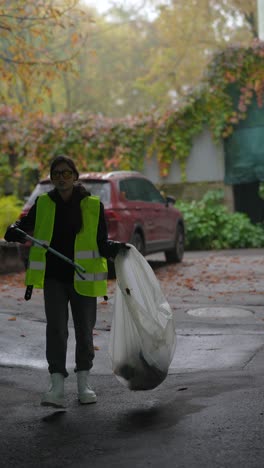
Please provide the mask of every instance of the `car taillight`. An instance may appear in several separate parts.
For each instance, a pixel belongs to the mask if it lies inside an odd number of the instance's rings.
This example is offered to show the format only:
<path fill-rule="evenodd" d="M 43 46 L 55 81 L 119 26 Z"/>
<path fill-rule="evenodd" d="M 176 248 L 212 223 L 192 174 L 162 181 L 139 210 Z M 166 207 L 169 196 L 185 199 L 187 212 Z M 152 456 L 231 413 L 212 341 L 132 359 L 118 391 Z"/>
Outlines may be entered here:
<path fill-rule="evenodd" d="M 108 222 L 112 222 L 114 221 L 116 222 L 121 221 L 121 217 L 119 212 L 114 210 L 105 210 L 105 215 L 106 219 Z"/>
<path fill-rule="evenodd" d="M 22 211 L 19 217 L 19 219 L 23 218 L 28 212 L 28 210 L 23 210 L 25 211 Z"/>

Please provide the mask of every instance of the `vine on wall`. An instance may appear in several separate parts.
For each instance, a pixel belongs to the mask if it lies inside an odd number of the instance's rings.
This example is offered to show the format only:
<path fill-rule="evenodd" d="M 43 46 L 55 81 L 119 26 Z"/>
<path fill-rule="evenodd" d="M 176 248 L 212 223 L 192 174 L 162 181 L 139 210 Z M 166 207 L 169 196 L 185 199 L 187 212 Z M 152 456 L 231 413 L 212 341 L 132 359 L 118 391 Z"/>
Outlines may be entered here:
<path fill-rule="evenodd" d="M 255 97 L 259 107 L 263 108 L 264 84 L 264 42 L 255 41 L 250 47 L 232 46 L 216 54 L 208 68 L 206 76 L 200 88 L 186 95 L 177 109 L 170 110 L 162 115 L 155 114 L 116 120 L 80 113 L 50 116 L 44 115 L 29 115 L 21 117 L 14 114 L 10 108 L 4 107 L 0 108 L 0 171 L 2 179 L 10 177 L 14 180 L 37 168 L 40 176 L 46 175 L 52 158 L 61 153 L 65 153 L 74 158 L 81 171 L 95 171 L 125 169 L 142 170 L 145 157 L 157 156 L 161 176 L 165 178 L 169 173 L 171 164 L 175 159 L 179 162 L 183 181 L 185 177 L 185 166 L 193 144 L 193 137 L 199 134 L 205 125 L 209 127 L 215 140 L 218 141 L 231 135 L 239 121 L 246 118 L 248 109 Z M 235 105 L 229 91 L 230 84 L 238 90 L 238 101 Z"/>

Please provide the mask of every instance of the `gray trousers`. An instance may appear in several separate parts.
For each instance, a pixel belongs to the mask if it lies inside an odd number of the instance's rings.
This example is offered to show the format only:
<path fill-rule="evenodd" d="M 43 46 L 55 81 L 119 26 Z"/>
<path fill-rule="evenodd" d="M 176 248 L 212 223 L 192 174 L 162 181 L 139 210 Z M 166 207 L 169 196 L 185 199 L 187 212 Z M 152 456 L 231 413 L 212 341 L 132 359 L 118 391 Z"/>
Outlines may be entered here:
<path fill-rule="evenodd" d="M 75 362 L 76 364 L 75 371 L 88 370 L 93 366 L 94 353 L 93 336 L 93 331 L 96 321 L 96 309 L 97 303 L 96 298 L 80 295 L 75 290 L 73 284 L 64 283 L 52 278 L 46 278 L 44 285 L 44 295 L 45 311 L 47 323 L 46 330 L 46 356 L 50 373 L 60 373 L 67 377 L 68 373 L 66 369 L 66 361 L 68 333 L 68 327 L 69 311 L 68 306 L 70 302 L 74 326 L 76 344 L 75 353 Z"/>

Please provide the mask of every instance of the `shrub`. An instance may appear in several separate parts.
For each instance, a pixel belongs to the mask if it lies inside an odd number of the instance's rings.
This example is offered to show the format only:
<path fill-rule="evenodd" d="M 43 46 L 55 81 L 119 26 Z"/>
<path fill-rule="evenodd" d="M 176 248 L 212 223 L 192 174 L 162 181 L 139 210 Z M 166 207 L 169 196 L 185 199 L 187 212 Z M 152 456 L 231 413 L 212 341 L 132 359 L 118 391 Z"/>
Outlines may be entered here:
<path fill-rule="evenodd" d="M 201 200 L 189 202 L 177 201 L 176 206 L 183 214 L 185 221 L 186 236 L 185 243 L 186 250 L 206 250 L 217 249 L 240 248 L 259 248 L 264 246 L 264 229 L 262 225 L 256 225 L 252 224 L 248 216 L 243 213 L 230 213 L 227 208 L 223 205 L 223 199 L 224 197 L 223 190 L 217 190 L 213 191 L 208 191 Z"/>
<path fill-rule="evenodd" d="M 3 238 L 4 235 L 7 227 L 12 223 L 18 218 L 21 211 L 22 202 L 14 196 L 12 195 L 13 196 L 8 196 L 0 198 L 0 238 Z"/>

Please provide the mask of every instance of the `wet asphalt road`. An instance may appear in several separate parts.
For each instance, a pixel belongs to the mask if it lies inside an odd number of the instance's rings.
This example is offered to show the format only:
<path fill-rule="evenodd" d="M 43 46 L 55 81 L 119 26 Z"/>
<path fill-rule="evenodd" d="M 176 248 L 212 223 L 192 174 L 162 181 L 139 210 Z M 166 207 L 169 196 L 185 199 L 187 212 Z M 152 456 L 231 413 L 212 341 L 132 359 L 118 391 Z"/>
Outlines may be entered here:
<path fill-rule="evenodd" d="M 154 467 L 213 468 L 228 467 L 263 468 L 264 382 L 263 371 L 264 353 L 264 259 L 262 250 L 187 253 L 181 265 L 167 266 L 162 256 L 151 256 L 151 264 L 175 315 L 177 326 L 177 347 L 167 379 L 156 389 L 146 392 L 132 392 L 122 386 L 112 374 L 108 350 L 109 331 L 112 318 L 112 306 L 115 282 L 109 282 L 109 303 L 98 302 L 98 318 L 95 334 L 96 358 L 90 381 L 98 396 L 98 404 L 80 407 L 76 400 L 76 381 L 72 371 L 74 363 L 73 331 L 71 324 L 68 357 L 70 375 L 66 382 L 67 410 L 57 412 L 39 406 L 40 397 L 47 384 L 47 376 L 44 352 L 45 334 L 42 294 L 36 290 L 29 304 L 22 300 L 24 289 L 20 287 L 21 274 L 1 282 L 0 315 L 0 364 L 1 368 L 0 387 L 1 397 L 0 454 L 2 467 L 104 467 Z M 202 309 L 201 314 L 195 315 L 198 309 Z"/>

